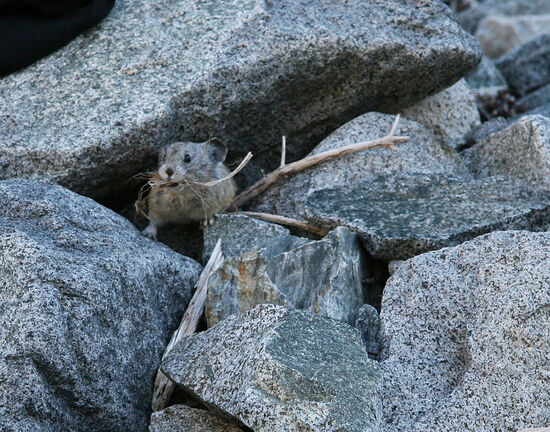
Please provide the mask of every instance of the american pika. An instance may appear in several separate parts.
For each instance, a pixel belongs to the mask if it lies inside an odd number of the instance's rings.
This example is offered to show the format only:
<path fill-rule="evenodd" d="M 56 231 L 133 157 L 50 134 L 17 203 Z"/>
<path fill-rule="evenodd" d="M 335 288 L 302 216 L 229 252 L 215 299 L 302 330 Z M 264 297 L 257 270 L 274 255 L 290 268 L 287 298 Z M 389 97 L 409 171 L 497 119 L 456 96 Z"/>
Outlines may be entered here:
<path fill-rule="evenodd" d="M 221 179 L 229 175 L 229 171 L 223 163 L 227 153 L 227 148 L 219 139 L 214 138 L 202 143 L 186 142 L 177 142 L 167 146 L 159 153 L 159 163 L 158 176 L 168 183 L 153 186 L 147 199 L 150 224 L 142 233 L 148 237 L 156 239 L 158 227 L 168 223 L 186 224 L 196 221 L 207 222 L 214 214 L 224 210 L 232 203 L 236 192 L 235 181 L 231 178 L 211 186 L 203 186 L 206 183 Z"/>

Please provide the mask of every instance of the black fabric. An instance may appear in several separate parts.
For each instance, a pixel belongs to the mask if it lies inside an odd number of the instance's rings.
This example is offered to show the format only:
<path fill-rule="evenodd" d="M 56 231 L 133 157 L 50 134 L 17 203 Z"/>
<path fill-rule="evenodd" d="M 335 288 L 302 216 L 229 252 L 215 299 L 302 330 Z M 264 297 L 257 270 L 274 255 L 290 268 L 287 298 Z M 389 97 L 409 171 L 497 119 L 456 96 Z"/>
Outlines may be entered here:
<path fill-rule="evenodd" d="M 114 0 L 0 0 L 0 77 L 28 65 L 63 46 L 82 32 L 102 20 L 108 13 L 114 5 Z"/>

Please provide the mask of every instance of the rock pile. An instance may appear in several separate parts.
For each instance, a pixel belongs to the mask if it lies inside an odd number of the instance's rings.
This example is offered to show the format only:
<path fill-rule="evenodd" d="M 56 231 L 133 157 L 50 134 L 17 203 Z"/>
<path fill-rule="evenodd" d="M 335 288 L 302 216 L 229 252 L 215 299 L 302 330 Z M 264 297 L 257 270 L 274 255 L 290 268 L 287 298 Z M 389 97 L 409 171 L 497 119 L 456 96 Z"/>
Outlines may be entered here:
<path fill-rule="evenodd" d="M 281 0 L 207 1 L 133 0 L 118 2 L 108 19 L 58 52 L 20 72 L 0 79 L 0 179 L 0 215 L 0 432 L 88 431 L 333 432 L 515 431 L 549 426 L 550 282 L 550 3 L 546 0 L 446 1 L 456 12 L 438 0 L 334 1 Z M 287 161 L 386 136 L 398 113 L 402 115 L 395 134 L 410 137 L 395 150 L 383 148 L 347 155 L 284 177 L 241 209 L 283 216 L 327 232 L 323 236 L 290 224 L 288 228 L 238 213 L 219 215 L 206 229 L 169 227 L 159 236 L 179 252 L 141 236 L 131 222 L 80 193 L 107 203 L 116 203 L 127 177 L 153 167 L 157 149 L 174 140 L 204 140 L 213 133 L 227 144 L 234 159 L 251 150 L 256 156 L 238 180 L 245 186 L 280 164 L 280 135 L 287 135 Z M 220 237 L 224 261 L 208 278 L 203 322 L 163 356 L 164 348 L 189 302 L 202 266 L 184 254 L 206 262 Z M 178 386 L 167 408 L 151 414 L 153 383 L 158 368 Z M 137 197 L 131 192 L 111 207 L 120 208 Z"/>

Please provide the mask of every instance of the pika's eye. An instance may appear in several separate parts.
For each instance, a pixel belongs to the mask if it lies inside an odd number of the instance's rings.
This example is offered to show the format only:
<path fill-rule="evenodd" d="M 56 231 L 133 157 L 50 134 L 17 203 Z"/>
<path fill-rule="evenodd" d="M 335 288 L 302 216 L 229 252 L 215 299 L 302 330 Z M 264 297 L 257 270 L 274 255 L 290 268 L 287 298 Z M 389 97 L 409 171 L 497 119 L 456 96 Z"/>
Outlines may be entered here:
<path fill-rule="evenodd" d="M 184 159 L 183 159 L 185 163 L 189 163 L 191 160 L 191 158 L 189 154 L 185 154 Z"/>

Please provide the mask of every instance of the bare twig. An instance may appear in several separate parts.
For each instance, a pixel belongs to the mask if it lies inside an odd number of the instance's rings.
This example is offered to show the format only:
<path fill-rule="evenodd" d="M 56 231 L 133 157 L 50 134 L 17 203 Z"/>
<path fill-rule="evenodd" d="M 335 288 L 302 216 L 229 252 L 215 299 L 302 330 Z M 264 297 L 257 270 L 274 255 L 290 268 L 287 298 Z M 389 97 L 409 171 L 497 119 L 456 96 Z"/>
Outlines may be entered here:
<path fill-rule="evenodd" d="M 335 158 L 369 149 L 382 148 L 388 148 L 396 152 L 395 145 L 406 142 L 410 139 L 406 136 L 394 136 L 400 116 L 398 115 L 392 125 L 389 134 L 384 137 L 372 140 L 367 142 L 355 144 L 319 153 L 280 167 L 261 179 L 237 196 L 233 203 L 234 208 L 238 208 L 261 193 L 283 176 L 295 173 Z"/>
<path fill-rule="evenodd" d="M 323 237 L 329 233 L 322 229 L 300 220 L 283 216 L 259 212 L 239 211 L 231 214 L 239 214 L 266 221 L 275 223 L 280 225 L 293 227 L 298 228 L 303 230 Z"/>
<path fill-rule="evenodd" d="M 282 136 L 281 158 L 281 160 L 280 167 L 284 167 L 286 163 L 286 136 Z"/>
<path fill-rule="evenodd" d="M 216 269 L 220 267 L 224 260 L 221 248 L 221 239 L 218 239 L 210 257 L 200 276 L 196 286 L 196 290 L 191 300 L 178 328 L 174 333 L 163 355 L 162 359 L 164 359 L 177 343 L 185 336 L 193 334 L 195 332 L 200 316 L 202 315 L 207 293 L 207 282 L 209 277 Z M 165 408 L 170 398 L 174 388 L 174 383 L 159 370 L 155 379 L 152 407 L 153 411 L 158 411 Z"/>

